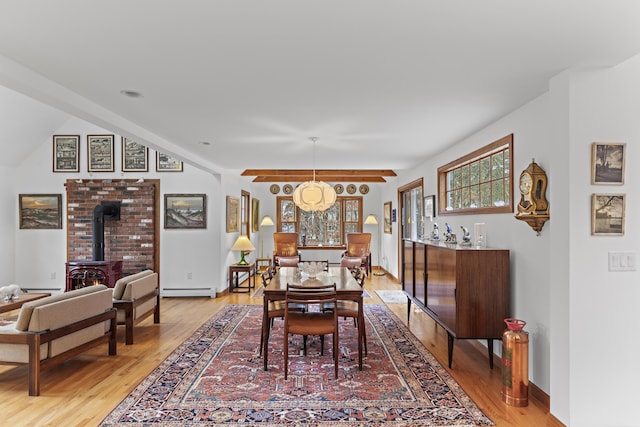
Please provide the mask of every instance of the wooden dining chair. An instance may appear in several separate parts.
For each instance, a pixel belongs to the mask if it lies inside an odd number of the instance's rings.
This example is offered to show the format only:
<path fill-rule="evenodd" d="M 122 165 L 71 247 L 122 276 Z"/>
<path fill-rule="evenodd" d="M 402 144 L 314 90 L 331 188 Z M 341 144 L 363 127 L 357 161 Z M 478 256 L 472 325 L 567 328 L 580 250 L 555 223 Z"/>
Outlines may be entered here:
<path fill-rule="evenodd" d="M 338 335 L 338 311 L 336 307 L 336 283 L 330 285 L 302 286 L 287 284 L 285 303 L 283 348 L 284 352 L 284 378 L 287 379 L 288 371 L 288 354 L 289 348 L 288 339 L 289 335 L 313 336 L 318 335 L 322 337 L 327 334 L 333 334 L 334 378 L 338 377 L 339 340 Z M 317 304 L 322 307 L 333 305 L 333 309 L 326 311 L 313 311 L 307 310 L 303 312 L 296 308 L 301 304 L 307 306 Z"/>
<path fill-rule="evenodd" d="M 358 313 L 359 309 L 357 301 L 350 301 L 338 300 L 336 304 L 338 315 L 338 317 L 347 318 L 353 318 L 355 327 L 358 328 Z M 364 287 L 366 277 L 367 267 L 357 266 L 350 269 L 351 273 L 361 287 Z M 366 336 L 366 332 L 361 335 L 361 342 L 357 343 L 363 347 L 366 356 L 368 353 Z M 325 306 L 324 310 L 329 310 L 331 309 Z"/>

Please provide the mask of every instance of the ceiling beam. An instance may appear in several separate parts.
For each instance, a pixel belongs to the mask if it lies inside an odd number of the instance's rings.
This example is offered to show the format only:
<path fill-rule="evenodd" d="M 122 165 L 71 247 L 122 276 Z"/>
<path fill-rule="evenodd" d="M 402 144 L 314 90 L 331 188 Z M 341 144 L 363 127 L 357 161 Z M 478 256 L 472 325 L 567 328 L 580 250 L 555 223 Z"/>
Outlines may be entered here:
<path fill-rule="evenodd" d="M 326 170 L 316 170 L 315 173 L 316 180 L 335 182 L 343 182 L 345 181 L 382 183 L 386 181 L 384 177 L 392 177 L 397 176 L 395 172 L 391 170 Z M 255 176 L 254 182 L 303 182 L 313 179 L 313 170 L 297 169 L 247 169 L 240 175 L 245 176 Z"/>

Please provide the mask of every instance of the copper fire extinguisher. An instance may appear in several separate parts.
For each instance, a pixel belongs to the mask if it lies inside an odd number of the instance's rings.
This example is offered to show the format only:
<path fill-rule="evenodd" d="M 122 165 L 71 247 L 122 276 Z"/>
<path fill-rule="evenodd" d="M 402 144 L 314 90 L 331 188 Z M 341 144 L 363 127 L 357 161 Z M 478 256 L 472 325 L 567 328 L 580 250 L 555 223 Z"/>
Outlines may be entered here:
<path fill-rule="evenodd" d="M 511 318 L 504 319 L 508 329 L 503 334 L 502 339 L 503 343 L 502 352 L 502 401 L 509 405 L 519 407 L 528 406 L 528 332 L 522 331 L 527 322 L 522 320 Z"/>

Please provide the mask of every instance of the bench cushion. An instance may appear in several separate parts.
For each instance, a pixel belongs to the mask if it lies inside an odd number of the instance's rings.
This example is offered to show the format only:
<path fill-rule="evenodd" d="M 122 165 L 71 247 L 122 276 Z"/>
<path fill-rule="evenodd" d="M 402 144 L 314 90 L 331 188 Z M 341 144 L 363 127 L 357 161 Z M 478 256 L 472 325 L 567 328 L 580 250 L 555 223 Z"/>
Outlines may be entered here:
<path fill-rule="evenodd" d="M 116 282 L 113 289 L 113 299 L 119 300 L 123 299 L 123 295 L 125 291 L 127 284 L 142 277 L 150 275 L 155 273 L 151 270 L 143 270 L 143 271 L 127 276 L 123 277 Z"/>

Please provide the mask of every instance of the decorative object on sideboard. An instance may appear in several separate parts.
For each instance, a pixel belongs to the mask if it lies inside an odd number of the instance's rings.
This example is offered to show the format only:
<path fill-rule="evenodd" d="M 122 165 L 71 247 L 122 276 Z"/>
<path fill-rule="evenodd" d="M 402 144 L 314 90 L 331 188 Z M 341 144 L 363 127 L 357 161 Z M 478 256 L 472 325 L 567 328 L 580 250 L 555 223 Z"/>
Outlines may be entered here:
<path fill-rule="evenodd" d="M 445 238 L 444 242 L 448 244 L 456 244 L 457 242 L 457 238 L 455 234 L 454 235 L 453 230 L 451 226 L 448 222 L 445 222 L 446 231 L 443 234 Z"/>
<path fill-rule="evenodd" d="M 524 221 L 539 235 L 546 221 L 550 219 L 548 202 L 546 198 L 546 192 L 548 181 L 545 171 L 533 160 L 526 169 L 520 174 L 519 183 L 519 188 L 521 195 L 517 208 L 516 219 Z"/>
<path fill-rule="evenodd" d="M 313 177 L 311 181 L 304 182 L 297 187 L 293 193 L 293 200 L 297 207 L 304 211 L 311 212 L 320 211 L 324 211 L 328 209 L 335 203 L 337 196 L 333 187 L 322 181 L 316 181 L 315 158 L 315 148 L 318 137 L 311 137 L 310 139 L 313 143 Z"/>
<path fill-rule="evenodd" d="M 437 242 L 440 240 L 440 236 L 439 227 L 437 223 L 433 223 L 433 228 L 430 236 L 430 240 L 433 241 Z"/>
<path fill-rule="evenodd" d="M 484 223 L 474 223 L 474 243 L 476 247 L 480 249 L 487 247 L 487 243 L 486 224 Z"/>
<path fill-rule="evenodd" d="M 6 286 L 0 287 L 0 298 L 6 302 L 19 299 L 20 294 L 21 290 L 20 286 L 15 284 L 11 284 Z"/>
<path fill-rule="evenodd" d="M 471 235 L 467 227 L 463 226 L 461 226 L 462 234 L 462 240 L 461 245 L 464 246 L 472 246 Z"/>

